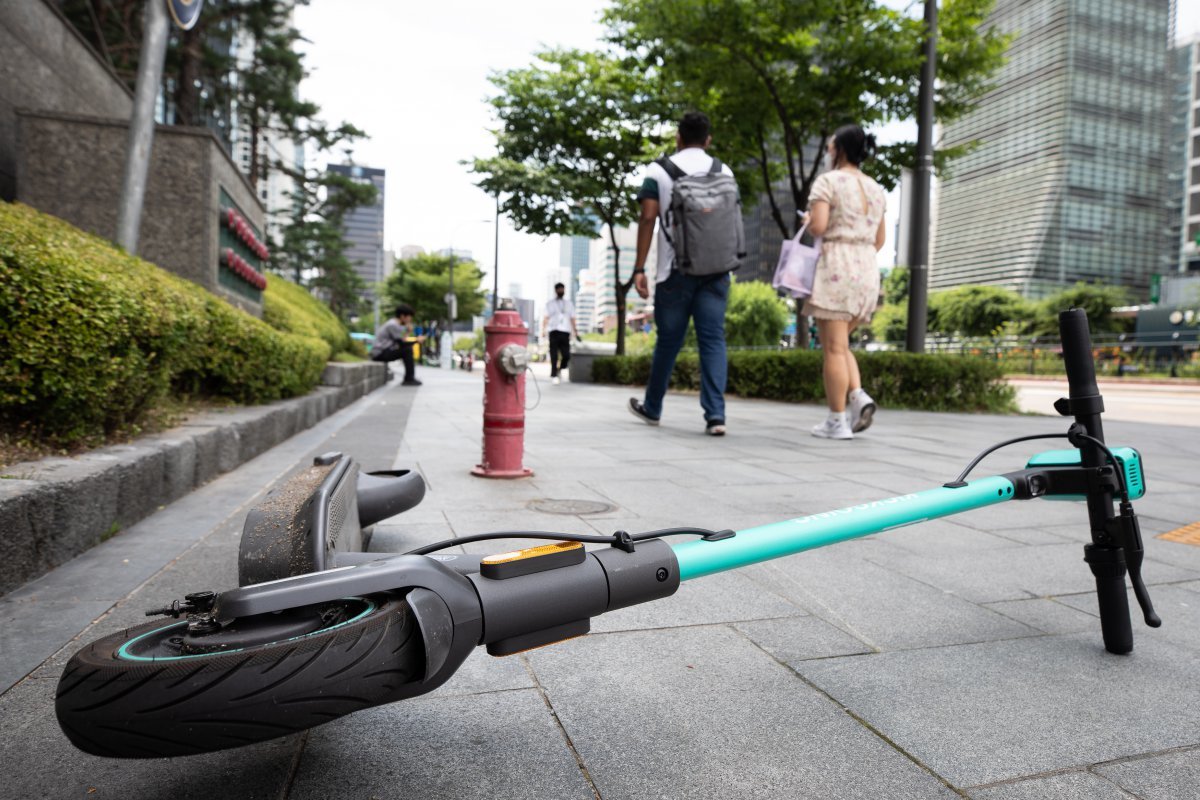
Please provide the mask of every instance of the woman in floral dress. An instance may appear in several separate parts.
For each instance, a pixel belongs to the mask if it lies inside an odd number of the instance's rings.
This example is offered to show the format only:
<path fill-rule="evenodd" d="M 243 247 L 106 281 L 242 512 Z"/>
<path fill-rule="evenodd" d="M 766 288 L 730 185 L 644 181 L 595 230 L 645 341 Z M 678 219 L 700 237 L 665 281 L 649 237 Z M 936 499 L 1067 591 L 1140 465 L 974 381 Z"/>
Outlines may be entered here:
<path fill-rule="evenodd" d="M 812 235 L 823 237 L 821 255 L 816 268 L 812 295 L 805 303 L 802 313 L 816 319 L 823 356 L 823 373 L 829 413 L 825 421 L 811 429 L 815 437 L 848 440 L 871 425 L 877 405 L 862 388 L 859 369 L 848 339 L 857 326 L 869 321 L 877 303 L 880 287 L 880 275 L 875 256 L 885 241 L 884 215 L 887 194 L 874 180 L 861 172 L 859 166 L 874 153 L 875 140 L 856 124 L 839 127 L 827 143 L 827 169 L 812 185 L 807 221 Z"/>

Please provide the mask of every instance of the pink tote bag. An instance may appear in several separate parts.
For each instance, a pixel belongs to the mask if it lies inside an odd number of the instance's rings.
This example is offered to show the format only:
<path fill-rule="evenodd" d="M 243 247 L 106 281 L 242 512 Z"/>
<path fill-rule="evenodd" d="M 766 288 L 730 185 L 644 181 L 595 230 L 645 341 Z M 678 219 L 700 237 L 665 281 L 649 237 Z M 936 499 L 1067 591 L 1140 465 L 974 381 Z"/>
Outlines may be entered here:
<path fill-rule="evenodd" d="M 811 296 L 816 267 L 821 251 L 821 238 L 815 238 L 812 247 L 801 243 L 801 239 L 808 227 L 806 223 L 791 240 L 783 240 L 780 256 L 772 283 L 773 288 L 789 292 L 793 298 L 807 298 Z"/>

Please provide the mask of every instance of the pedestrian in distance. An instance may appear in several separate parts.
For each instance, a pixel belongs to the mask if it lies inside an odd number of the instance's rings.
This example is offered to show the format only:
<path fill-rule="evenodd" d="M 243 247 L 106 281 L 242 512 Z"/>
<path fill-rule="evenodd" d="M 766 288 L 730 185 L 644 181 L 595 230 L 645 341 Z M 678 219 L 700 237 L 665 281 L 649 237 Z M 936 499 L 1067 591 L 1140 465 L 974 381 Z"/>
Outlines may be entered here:
<path fill-rule="evenodd" d="M 804 215 L 812 235 L 822 237 L 821 254 L 816 266 L 812 295 L 806 300 L 801 314 L 812 316 L 816 322 L 823 358 L 823 377 L 829 412 L 827 418 L 811 430 L 814 437 L 847 440 L 871 426 L 877 407 L 873 399 L 863 390 L 857 361 L 850 347 L 850 336 L 856 328 L 870 320 L 876 306 L 880 289 L 880 276 L 875 254 L 884 245 L 886 193 L 880 185 L 861 171 L 860 165 L 874 154 L 876 140 L 856 124 L 839 127 L 827 143 L 826 171 L 817 177 L 810 192 L 809 213 Z"/>
<path fill-rule="evenodd" d="M 554 285 L 556 297 L 547 303 L 543 324 L 543 328 L 548 331 L 549 351 L 551 366 L 551 382 L 556 385 L 560 383 L 560 371 L 567 368 L 570 358 L 570 341 L 572 335 L 581 342 L 576 325 L 575 313 L 572 302 L 565 298 L 565 285 L 560 282 Z"/>
<path fill-rule="evenodd" d="M 413 319 L 414 311 L 412 307 L 406 304 L 400 304 L 395 309 L 393 318 L 386 321 L 376 332 L 370 355 L 373 361 L 387 363 L 397 360 L 402 360 L 404 365 L 404 377 L 401 385 L 412 386 L 419 386 L 423 383 L 415 378 L 414 345 L 425 340 L 425 336 L 414 336 Z"/>
<path fill-rule="evenodd" d="M 649 425 L 659 425 L 671 373 L 691 320 L 695 328 L 699 352 L 701 380 L 700 400 L 708 435 L 719 436 L 726 434 L 725 393 L 728 370 L 724 326 L 725 311 L 731 282 L 730 272 L 737 269 L 745 252 L 740 199 L 731 169 L 706 152 L 712 141 L 709 118 L 701 112 L 689 112 L 679 121 L 675 153 L 661 157 L 649 166 L 637 198 L 640 203 L 636 255 L 633 273 L 635 289 L 644 300 L 650 296 L 646 262 L 657 223 L 658 230 L 654 322 L 657 335 L 649 379 L 643 399 L 631 398 L 629 411 Z"/>

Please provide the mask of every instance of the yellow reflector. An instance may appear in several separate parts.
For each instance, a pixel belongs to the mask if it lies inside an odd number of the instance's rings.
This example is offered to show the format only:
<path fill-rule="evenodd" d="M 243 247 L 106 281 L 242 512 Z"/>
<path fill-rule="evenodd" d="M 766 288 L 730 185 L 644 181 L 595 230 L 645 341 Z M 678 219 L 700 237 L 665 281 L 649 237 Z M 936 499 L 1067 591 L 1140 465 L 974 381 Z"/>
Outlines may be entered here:
<path fill-rule="evenodd" d="M 496 565 L 561 553 L 582 548 L 584 546 L 579 542 L 557 542 L 549 544 L 514 551 L 486 556 L 481 561 L 481 565 Z"/>

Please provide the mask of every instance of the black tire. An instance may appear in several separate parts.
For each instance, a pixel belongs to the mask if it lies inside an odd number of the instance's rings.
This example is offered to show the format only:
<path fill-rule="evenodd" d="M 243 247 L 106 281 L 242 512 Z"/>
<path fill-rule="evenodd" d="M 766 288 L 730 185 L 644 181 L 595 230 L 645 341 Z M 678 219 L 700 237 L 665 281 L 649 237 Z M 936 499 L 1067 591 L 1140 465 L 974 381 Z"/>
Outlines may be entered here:
<path fill-rule="evenodd" d="M 81 750 L 98 756 L 136 758 L 189 755 L 241 746 L 293 734 L 355 711 L 389 701 L 398 687 L 421 677 L 424 666 L 424 647 L 409 606 L 401 596 L 386 594 L 367 597 L 372 607 L 350 622 L 286 641 L 272 642 L 233 652 L 157 661 L 130 661 L 118 655 L 122 647 L 181 623 L 171 620 L 151 622 L 93 642 L 73 655 L 60 680 L 56 702 L 57 719 L 66 736 Z"/>

